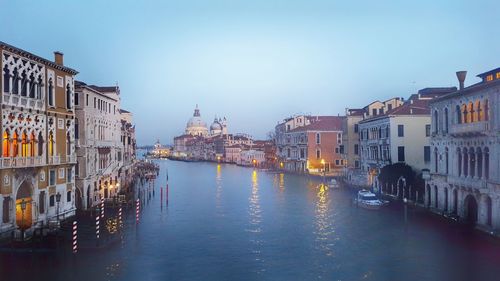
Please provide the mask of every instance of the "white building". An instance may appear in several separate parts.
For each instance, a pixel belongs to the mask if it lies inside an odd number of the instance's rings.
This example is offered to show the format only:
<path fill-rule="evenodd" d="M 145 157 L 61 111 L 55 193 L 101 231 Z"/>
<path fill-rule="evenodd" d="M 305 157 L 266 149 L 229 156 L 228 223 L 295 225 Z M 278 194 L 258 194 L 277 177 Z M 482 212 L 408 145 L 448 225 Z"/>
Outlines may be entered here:
<path fill-rule="evenodd" d="M 265 155 L 264 151 L 258 150 L 250 149 L 248 150 L 241 150 L 240 153 L 239 162 L 237 162 L 237 164 L 245 166 L 253 166 L 257 167 L 261 166 L 262 163 L 265 162 Z"/>
<path fill-rule="evenodd" d="M 464 221 L 475 223 L 481 228 L 488 231 L 498 230 L 500 226 L 500 80 L 500 67 L 491 71 L 478 75 L 483 81 L 466 88 L 462 87 L 466 72 L 456 72 L 460 82 L 460 90 L 435 100 L 431 104 L 432 115 L 431 160 L 430 174 L 426 175 L 426 194 L 425 199 L 426 205 L 436 212 L 456 215 Z"/>
<path fill-rule="evenodd" d="M 120 99 L 118 87 L 101 87 L 90 85 L 77 81 L 76 86 L 76 115 L 77 131 L 75 135 L 77 142 L 77 151 L 76 184 L 82 195 L 80 205 L 84 209 L 94 206 L 100 202 L 102 198 L 111 198 L 117 194 L 119 190 L 118 171 L 123 164 L 123 148 L 120 140 L 121 132 Z"/>

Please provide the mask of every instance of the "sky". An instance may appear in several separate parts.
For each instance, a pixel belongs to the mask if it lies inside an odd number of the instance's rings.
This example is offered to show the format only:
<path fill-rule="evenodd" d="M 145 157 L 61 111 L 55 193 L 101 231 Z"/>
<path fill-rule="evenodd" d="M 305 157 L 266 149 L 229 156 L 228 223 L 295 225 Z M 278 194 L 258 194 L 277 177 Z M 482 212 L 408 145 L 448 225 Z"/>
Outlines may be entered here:
<path fill-rule="evenodd" d="M 48 59 L 53 59 L 53 50 L 63 51 L 65 65 L 79 71 L 77 79 L 88 84 L 120 86 L 122 107 L 134 113 L 138 145 L 151 144 L 158 139 L 164 144 L 172 143 L 174 136 L 182 134 L 197 103 L 208 127 L 215 116 L 227 118 L 230 133 L 248 133 L 257 138 L 265 138 L 279 121 L 296 114 L 327 115 L 345 115 L 345 108 L 360 108 L 375 100 L 384 100 L 393 97 L 407 97 L 424 87 L 457 86 L 456 71 L 467 70 L 466 86 L 478 82 L 477 74 L 499 67 L 500 34 L 497 21 L 500 14 L 500 1 L 386 1 L 257 0 L 247 1 L 230 0 L 132 1 L 50 1 L 0 0 L 0 40 Z"/>

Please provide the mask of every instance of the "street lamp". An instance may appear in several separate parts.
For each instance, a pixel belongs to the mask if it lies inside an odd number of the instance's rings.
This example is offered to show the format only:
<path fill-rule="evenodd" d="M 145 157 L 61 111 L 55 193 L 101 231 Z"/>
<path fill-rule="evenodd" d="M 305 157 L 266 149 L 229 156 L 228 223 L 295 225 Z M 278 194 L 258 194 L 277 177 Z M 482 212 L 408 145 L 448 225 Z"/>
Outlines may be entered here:
<path fill-rule="evenodd" d="M 255 168 L 257 164 L 257 160 L 255 159 L 253 159 L 252 162 L 254 166 L 254 168 Z"/>
<path fill-rule="evenodd" d="M 24 211 L 26 210 L 27 204 L 27 203 L 24 198 L 23 198 L 20 204 L 21 210 L 22 211 L 21 214 L 22 215 L 21 222 L 21 227 L 20 225 L 21 233 L 21 240 L 24 241 Z"/>
<path fill-rule="evenodd" d="M 56 194 L 57 210 L 57 220 L 59 223 L 59 207 L 61 198 L 61 194 L 59 192 Z"/>
<path fill-rule="evenodd" d="M 406 197 L 403 199 L 404 205 L 404 211 L 405 221 L 405 225 L 407 222 L 407 201 L 408 201 Z"/>

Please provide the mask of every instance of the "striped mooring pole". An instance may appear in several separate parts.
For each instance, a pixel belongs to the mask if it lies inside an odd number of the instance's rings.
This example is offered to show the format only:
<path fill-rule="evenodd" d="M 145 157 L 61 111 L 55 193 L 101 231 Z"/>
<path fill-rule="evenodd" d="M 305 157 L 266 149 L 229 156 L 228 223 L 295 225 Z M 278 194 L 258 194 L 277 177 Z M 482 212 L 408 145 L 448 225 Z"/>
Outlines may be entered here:
<path fill-rule="evenodd" d="M 136 201 L 136 223 L 140 222 L 139 221 L 139 216 L 140 206 L 140 202 L 138 198 Z"/>
<path fill-rule="evenodd" d="M 101 201 L 101 218 L 105 219 L 104 218 L 104 211 L 105 213 L 104 206 L 105 208 L 104 202 L 104 198 L 102 198 Z"/>
<path fill-rule="evenodd" d="M 96 231 L 96 236 L 98 240 L 100 237 L 100 216 L 98 212 L 95 219 Z"/>
<path fill-rule="evenodd" d="M 122 207 L 120 207 L 118 212 L 118 216 L 119 226 L 121 227 L 123 223 L 122 218 Z"/>
<path fill-rule="evenodd" d="M 76 254 L 78 250 L 77 239 L 77 220 L 73 221 L 73 226 L 72 245 L 73 245 L 72 248 L 74 254 Z"/>

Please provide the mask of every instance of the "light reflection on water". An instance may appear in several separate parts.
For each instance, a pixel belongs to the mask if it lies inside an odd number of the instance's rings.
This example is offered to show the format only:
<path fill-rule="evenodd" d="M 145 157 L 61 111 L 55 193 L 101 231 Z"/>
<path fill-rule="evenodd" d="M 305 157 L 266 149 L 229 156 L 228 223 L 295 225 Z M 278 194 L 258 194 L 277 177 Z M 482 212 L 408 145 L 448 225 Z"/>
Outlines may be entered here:
<path fill-rule="evenodd" d="M 215 180 L 216 188 L 216 204 L 217 214 L 220 216 L 224 216 L 222 205 L 222 178 L 221 165 L 219 164 L 217 164 L 216 171 L 216 176 Z"/>
<path fill-rule="evenodd" d="M 254 260 L 257 262 L 255 271 L 258 273 L 264 272 L 263 264 L 265 261 L 262 256 L 262 252 L 263 242 L 261 237 L 262 227 L 262 212 L 260 204 L 259 190 L 258 175 L 257 170 L 253 170 L 251 177 L 251 193 L 249 199 L 249 207 L 248 211 L 249 217 L 249 226 L 246 231 L 250 234 L 251 252 L 254 257 Z"/>

